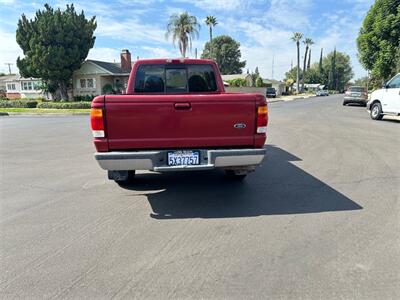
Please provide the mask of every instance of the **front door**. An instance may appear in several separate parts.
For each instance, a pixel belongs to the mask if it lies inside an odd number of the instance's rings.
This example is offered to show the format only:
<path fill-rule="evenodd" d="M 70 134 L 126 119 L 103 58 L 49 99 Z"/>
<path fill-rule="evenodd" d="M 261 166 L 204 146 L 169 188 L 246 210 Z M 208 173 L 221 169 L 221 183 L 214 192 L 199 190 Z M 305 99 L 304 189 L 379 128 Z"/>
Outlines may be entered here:
<path fill-rule="evenodd" d="M 399 74 L 393 78 L 387 85 L 383 95 L 383 112 L 396 113 L 400 113 L 400 74 Z"/>

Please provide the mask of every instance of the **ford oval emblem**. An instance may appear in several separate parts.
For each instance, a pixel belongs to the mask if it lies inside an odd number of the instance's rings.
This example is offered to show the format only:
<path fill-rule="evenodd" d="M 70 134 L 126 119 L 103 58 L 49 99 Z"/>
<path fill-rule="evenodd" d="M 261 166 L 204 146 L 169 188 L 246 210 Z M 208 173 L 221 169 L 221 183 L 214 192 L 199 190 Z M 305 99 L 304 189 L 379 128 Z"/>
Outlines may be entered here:
<path fill-rule="evenodd" d="M 246 124 L 242 123 L 238 123 L 234 125 L 234 128 L 241 129 L 246 128 Z"/>

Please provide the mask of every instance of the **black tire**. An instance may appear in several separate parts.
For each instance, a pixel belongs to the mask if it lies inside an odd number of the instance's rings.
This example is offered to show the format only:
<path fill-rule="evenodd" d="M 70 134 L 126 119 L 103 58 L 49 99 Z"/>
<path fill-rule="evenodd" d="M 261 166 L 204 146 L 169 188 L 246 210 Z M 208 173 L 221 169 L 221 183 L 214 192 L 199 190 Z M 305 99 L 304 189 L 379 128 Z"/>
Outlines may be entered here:
<path fill-rule="evenodd" d="M 247 173 L 245 174 L 241 174 L 243 173 L 238 174 L 237 171 L 233 170 L 225 170 L 225 174 L 228 178 L 232 180 L 236 180 L 240 181 L 244 179 L 247 175 Z"/>
<path fill-rule="evenodd" d="M 372 103 L 370 115 L 373 120 L 381 120 L 383 116 L 382 113 L 382 107 L 380 103 L 379 102 L 375 102 L 373 105 Z"/>
<path fill-rule="evenodd" d="M 345 106 L 349 103 L 345 101 L 344 101 L 343 104 L 343 106 Z"/>

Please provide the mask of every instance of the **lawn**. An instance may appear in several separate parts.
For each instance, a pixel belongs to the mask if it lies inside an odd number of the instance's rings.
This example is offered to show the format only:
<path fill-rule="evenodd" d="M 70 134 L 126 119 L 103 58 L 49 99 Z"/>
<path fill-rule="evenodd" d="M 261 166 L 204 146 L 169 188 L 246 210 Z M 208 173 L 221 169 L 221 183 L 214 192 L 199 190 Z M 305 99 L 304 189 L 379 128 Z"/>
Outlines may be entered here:
<path fill-rule="evenodd" d="M 46 113 L 53 114 L 88 114 L 90 111 L 90 109 L 48 109 L 28 108 L 0 108 L 0 112 L 13 113 L 17 113 L 15 114 L 21 113 L 26 114 L 24 113 L 31 114 L 48 114 Z"/>

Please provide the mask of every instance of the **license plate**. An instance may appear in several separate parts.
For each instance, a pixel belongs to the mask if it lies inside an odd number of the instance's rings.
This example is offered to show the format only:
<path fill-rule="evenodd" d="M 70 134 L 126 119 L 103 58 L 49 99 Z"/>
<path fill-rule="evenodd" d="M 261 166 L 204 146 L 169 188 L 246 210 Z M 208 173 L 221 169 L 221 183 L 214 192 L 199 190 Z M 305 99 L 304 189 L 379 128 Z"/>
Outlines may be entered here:
<path fill-rule="evenodd" d="M 359 97 L 362 95 L 359 93 L 352 93 L 351 96 L 355 97 Z"/>
<path fill-rule="evenodd" d="M 168 165 L 171 166 L 182 166 L 199 165 L 200 163 L 200 155 L 199 151 L 183 150 L 181 151 L 168 152 Z"/>

